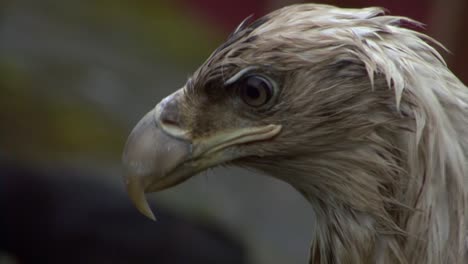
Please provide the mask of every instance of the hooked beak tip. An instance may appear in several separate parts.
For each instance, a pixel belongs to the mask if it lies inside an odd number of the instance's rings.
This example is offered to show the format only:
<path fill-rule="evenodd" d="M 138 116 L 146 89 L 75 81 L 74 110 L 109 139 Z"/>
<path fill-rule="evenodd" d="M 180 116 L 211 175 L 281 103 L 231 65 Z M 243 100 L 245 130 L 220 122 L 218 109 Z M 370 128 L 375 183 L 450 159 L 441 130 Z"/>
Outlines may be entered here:
<path fill-rule="evenodd" d="M 129 196 L 137 209 L 144 215 L 154 221 L 156 221 L 156 219 L 153 213 L 145 196 L 145 192 L 141 182 L 136 179 L 127 179 L 126 182 L 126 186 Z"/>
<path fill-rule="evenodd" d="M 190 156 L 191 152 L 191 147 L 190 143 L 177 137 L 168 134 L 163 128 L 159 126 L 159 114 L 157 110 L 159 106 L 146 114 L 138 123 L 132 131 L 127 140 L 122 157 L 125 173 L 124 179 L 127 191 L 133 203 L 141 213 L 153 220 L 156 220 L 147 201 L 145 196 L 145 192 L 155 191 L 157 189 L 166 186 L 168 181 L 171 182 L 172 177 L 167 177 L 169 172 L 175 168 Z M 178 129 L 171 129 L 174 131 L 178 132 Z"/>

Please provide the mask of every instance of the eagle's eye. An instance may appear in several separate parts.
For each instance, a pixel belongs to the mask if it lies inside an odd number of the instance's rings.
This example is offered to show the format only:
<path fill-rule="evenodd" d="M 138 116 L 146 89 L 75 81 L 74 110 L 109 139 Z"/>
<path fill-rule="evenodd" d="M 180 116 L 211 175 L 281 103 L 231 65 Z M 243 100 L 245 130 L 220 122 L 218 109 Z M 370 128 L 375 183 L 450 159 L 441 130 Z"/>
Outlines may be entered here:
<path fill-rule="evenodd" d="M 250 75 L 242 79 L 238 84 L 239 90 L 239 94 L 244 103 L 250 106 L 255 107 L 259 107 L 269 102 L 273 95 L 273 87 L 270 81 L 262 76 L 256 75 Z"/>

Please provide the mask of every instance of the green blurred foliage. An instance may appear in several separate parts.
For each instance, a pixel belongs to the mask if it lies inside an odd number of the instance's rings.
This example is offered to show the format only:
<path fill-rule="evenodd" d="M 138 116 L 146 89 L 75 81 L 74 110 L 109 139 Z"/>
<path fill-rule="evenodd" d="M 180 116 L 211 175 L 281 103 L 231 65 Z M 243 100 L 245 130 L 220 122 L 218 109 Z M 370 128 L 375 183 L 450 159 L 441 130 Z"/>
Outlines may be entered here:
<path fill-rule="evenodd" d="M 128 132 L 127 124 L 120 123 L 108 113 L 103 113 L 102 108 L 77 96 L 74 100 L 61 100 L 60 95 L 64 93 L 77 94 L 77 85 L 92 65 L 83 65 L 78 61 L 65 58 L 41 58 L 46 63 L 40 64 L 37 71 L 33 70 L 38 64 L 37 59 L 27 54 L 23 57 L 11 59 L 7 51 L 2 51 L 0 47 L 0 152 L 21 159 L 43 160 L 72 159 L 82 157 L 120 160 L 120 154 Z M 68 35 L 56 35 L 63 31 L 73 35 L 75 31 L 90 38 L 100 38 L 111 48 L 118 44 L 118 48 L 136 60 L 142 59 L 160 64 L 167 63 L 185 70 L 195 68 L 215 47 L 221 40 L 221 34 L 216 28 L 208 25 L 185 9 L 169 1 L 110 1 L 112 0 L 58 2 L 53 0 L 32 1 L 0 2 L 0 10 L 8 12 L 9 4 L 15 4 L 16 9 L 25 7 L 46 17 L 51 26 L 52 35 L 58 39 L 67 38 Z M 113 43 L 115 32 L 124 32 L 132 39 L 127 43 Z M 0 15 L 0 30 L 3 16 Z"/>
<path fill-rule="evenodd" d="M 221 31 L 217 32 L 217 28 L 206 24 L 193 14 L 169 1 L 122 1 L 103 0 L 95 2 L 95 10 L 94 23 L 99 23 L 103 21 L 118 25 L 118 21 L 123 17 L 128 16 L 133 23 L 131 26 L 137 30 L 136 35 L 140 36 L 142 42 L 148 44 L 150 51 L 152 47 L 157 47 L 165 51 L 176 61 L 181 63 L 194 62 L 199 63 L 201 58 L 206 55 L 215 48 L 216 44 L 220 42 Z M 104 21 L 100 17 L 103 13 L 107 17 Z"/>
<path fill-rule="evenodd" d="M 90 155 L 103 158 L 115 158 L 122 148 L 121 143 L 125 139 L 122 127 L 98 111 L 91 105 L 85 105 L 81 102 L 71 103 L 67 101 L 54 100 L 45 94 L 30 88 L 35 85 L 28 75 L 11 65 L 0 64 L 0 145 L 6 154 L 22 159 L 44 160 L 80 157 Z"/>
<path fill-rule="evenodd" d="M 74 14 L 65 13 L 53 3 L 45 7 L 43 2 L 35 4 L 48 11 L 50 16 L 59 17 L 64 23 L 73 24 L 87 24 L 99 31 L 100 28 L 110 27 L 126 29 L 131 29 L 132 35 L 139 43 L 145 47 L 143 50 L 145 55 L 155 52 L 164 51 L 169 59 L 182 64 L 197 63 L 214 49 L 222 40 L 223 33 L 214 25 L 209 25 L 195 14 L 171 1 L 136 1 L 120 0 L 116 1 L 106 0 L 88 1 L 85 9 Z"/>

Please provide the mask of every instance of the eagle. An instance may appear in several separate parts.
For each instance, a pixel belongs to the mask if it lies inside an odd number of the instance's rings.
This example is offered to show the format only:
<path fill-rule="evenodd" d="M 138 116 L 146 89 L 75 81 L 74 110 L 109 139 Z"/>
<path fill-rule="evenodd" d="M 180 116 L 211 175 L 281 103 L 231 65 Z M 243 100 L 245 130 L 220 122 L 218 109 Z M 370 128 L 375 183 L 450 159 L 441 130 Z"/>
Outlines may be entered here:
<path fill-rule="evenodd" d="M 256 170 L 284 181 L 292 186 L 307 199 L 315 213 L 309 263 L 329 264 L 382 263 L 467 264 L 468 258 L 468 89 L 448 68 L 438 50 L 442 45 L 430 37 L 415 30 L 422 25 L 410 18 L 387 15 L 382 8 L 349 9 L 317 4 L 298 4 L 279 9 L 254 21 L 244 20 L 229 37 L 191 76 L 183 87 L 164 99 L 140 120 L 128 138 L 123 154 L 124 180 L 129 195 L 138 209 L 149 218 L 154 218 L 144 194 L 169 188 L 209 168 L 222 165 L 243 167 Z"/>

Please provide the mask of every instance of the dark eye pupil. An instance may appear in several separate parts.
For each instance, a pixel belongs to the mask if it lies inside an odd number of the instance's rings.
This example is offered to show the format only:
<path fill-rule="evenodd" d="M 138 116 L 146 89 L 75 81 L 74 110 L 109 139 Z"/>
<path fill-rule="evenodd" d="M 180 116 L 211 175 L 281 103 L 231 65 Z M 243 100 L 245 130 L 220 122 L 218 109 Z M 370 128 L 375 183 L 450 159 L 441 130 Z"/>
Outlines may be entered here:
<path fill-rule="evenodd" d="M 240 95 L 243 101 L 248 105 L 256 107 L 261 106 L 267 103 L 271 99 L 273 90 L 271 84 L 268 80 L 261 76 L 256 75 L 252 75 L 245 78 L 241 84 L 240 91 Z"/>
<path fill-rule="evenodd" d="M 257 87 L 249 86 L 246 89 L 246 95 L 252 99 L 254 99 L 254 100 L 259 98 L 260 96 L 260 92 L 258 88 Z"/>

